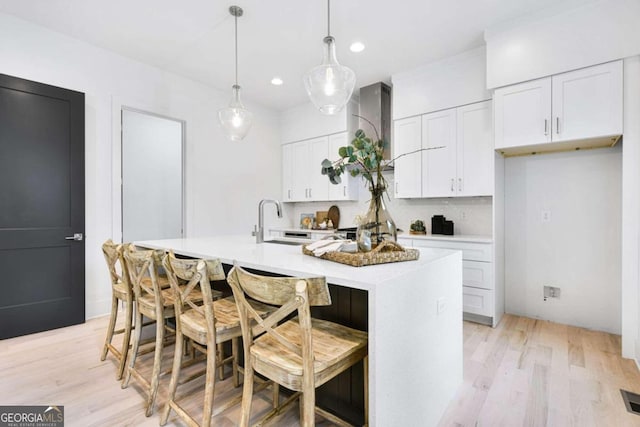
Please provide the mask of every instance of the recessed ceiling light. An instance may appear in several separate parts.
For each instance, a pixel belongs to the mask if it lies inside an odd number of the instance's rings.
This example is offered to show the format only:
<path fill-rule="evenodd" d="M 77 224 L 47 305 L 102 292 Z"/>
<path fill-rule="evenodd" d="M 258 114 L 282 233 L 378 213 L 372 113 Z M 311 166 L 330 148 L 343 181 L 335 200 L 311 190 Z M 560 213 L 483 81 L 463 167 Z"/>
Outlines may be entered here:
<path fill-rule="evenodd" d="M 365 49 L 365 45 L 361 42 L 355 42 L 350 45 L 350 50 L 355 53 L 357 53 L 361 52 Z"/>
<path fill-rule="evenodd" d="M 272 84 L 276 86 L 279 86 L 283 84 L 283 80 L 282 79 L 278 77 L 274 77 L 271 81 L 271 85 Z"/>

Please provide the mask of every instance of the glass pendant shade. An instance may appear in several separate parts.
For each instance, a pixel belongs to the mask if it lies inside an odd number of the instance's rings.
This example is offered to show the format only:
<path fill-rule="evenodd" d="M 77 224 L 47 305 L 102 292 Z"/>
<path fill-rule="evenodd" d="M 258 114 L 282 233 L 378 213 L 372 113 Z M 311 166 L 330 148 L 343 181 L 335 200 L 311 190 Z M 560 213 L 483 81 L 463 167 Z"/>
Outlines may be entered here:
<path fill-rule="evenodd" d="M 235 141 L 241 141 L 247 134 L 251 127 L 253 118 L 253 114 L 244 107 L 240 99 L 240 86 L 234 84 L 233 89 L 233 96 L 231 101 L 229 107 L 219 110 L 218 115 L 220 123 L 225 133 L 230 140 Z"/>
<path fill-rule="evenodd" d="M 355 85 L 355 73 L 349 68 L 338 63 L 335 50 L 335 41 L 333 37 L 328 36 L 323 39 L 325 45 L 323 62 L 309 71 L 304 78 L 304 82 L 305 88 L 312 102 L 323 114 L 330 115 L 335 114 L 341 111 L 349 100 L 353 92 Z"/>

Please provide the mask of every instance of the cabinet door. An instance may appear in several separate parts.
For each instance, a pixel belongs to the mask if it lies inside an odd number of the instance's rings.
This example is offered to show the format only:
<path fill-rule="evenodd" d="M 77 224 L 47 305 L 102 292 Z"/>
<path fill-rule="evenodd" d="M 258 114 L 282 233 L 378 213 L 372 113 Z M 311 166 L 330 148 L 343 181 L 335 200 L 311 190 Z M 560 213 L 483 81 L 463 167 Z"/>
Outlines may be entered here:
<path fill-rule="evenodd" d="M 495 149 L 533 145 L 551 141 L 551 78 L 545 78 L 497 89 L 494 94 L 495 122 Z"/>
<path fill-rule="evenodd" d="M 491 100 L 457 108 L 457 130 L 456 134 L 457 144 L 457 175 L 456 188 L 458 196 L 484 196 L 493 194 L 494 180 L 494 162 L 492 108 Z"/>
<path fill-rule="evenodd" d="M 335 185 L 329 183 L 329 200 L 357 200 L 358 196 L 357 187 L 357 180 L 352 177 L 348 172 L 341 176 L 342 183 Z M 343 132 L 329 136 L 329 160 L 333 161 L 339 158 L 338 152 L 340 147 L 349 145 L 349 140 L 347 132 Z M 323 176 L 324 178 L 328 180 L 327 176 Z"/>
<path fill-rule="evenodd" d="M 308 200 L 308 194 L 309 188 L 308 184 L 309 158 L 307 141 L 303 141 L 291 144 L 292 156 L 292 177 L 293 181 L 292 186 L 292 193 L 291 201 L 303 201 Z"/>
<path fill-rule="evenodd" d="M 308 140 L 308 160 L 304 166 L 306 179 L 308 183 L 307 199 L 313 201 L 324 201 L 328 200 L 328 192 L 330 183 L 327 176 L 321 174 L 321 167 L 322 161 L 328 157 L 328 136 Z"/>
<path fill-rule="evenodd" d="M 394 191 L 396 198 L 404 198 L 421 197 L 421 175 L 422 163 L 420 153 L 413 153 L 405 156 L 395 161 L 394 174 Z M 394 157 L 421 149 L 421 117 L 417 116 L 399 120 L 394 122 Z"/>
<path fill-rule="evenodd" d="M 293 158 L 293 149 L 292 144 L 287 144 L 282 146 L 282 197 L 283 201 L 293 201 L 293 186 L 294 182 L 293 177 L 293 169 L 294 165 Z"/>
<path fill-rule="evenodd" d="M 623 134 L 623 69 L 622 60 L 557 75 L 552 77 L 552 85 L 553 141 L 560 141 Z"/>
<path fill-rule="evenodd" d="M 450 197 L 456 195 L 457 188 L 456 159 L 456 108 L 422 115 L 422 148 L 444 147 L 421 152 L 422 162 L 422 197 Z"/>

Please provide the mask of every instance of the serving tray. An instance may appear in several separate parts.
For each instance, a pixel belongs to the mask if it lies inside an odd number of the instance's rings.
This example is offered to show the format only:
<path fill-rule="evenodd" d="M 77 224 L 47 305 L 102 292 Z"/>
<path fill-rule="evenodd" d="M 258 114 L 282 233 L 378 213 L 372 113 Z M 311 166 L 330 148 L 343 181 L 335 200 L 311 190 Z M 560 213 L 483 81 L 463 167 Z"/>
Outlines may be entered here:
<path fill-rule="evenodd" d="M 357 267 L 380 264 L 416 260 L 419 258 L 419 252 L 417 249 L 405 248 L 395 242 L 389 241 L 384 241 L 371 251 L 367 252 L 348 253 L 346 252 L 328 252 L 319 257 L 316 257 L 313 252 L 307 249 L 306 245 L 302 246 L 302 250 L 304 254 L 319 258 Z"/>

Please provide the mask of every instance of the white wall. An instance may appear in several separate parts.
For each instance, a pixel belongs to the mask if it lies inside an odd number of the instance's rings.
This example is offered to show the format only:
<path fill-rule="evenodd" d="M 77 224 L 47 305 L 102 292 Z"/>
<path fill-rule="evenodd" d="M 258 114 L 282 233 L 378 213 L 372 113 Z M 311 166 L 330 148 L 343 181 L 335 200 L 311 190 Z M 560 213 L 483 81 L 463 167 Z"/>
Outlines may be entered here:
<path fill-rule="evenodd" d="M 487 88 L 493 88 L 508 85 L 640 54 L 640 27 L 637 20 L 640 15 L 640 2 L 636 0 L 592 0 L 579 7 L 573 6 L 568 10 L 558 11 L 553 8 L 549 10 L 548 16 L 534 16 L 506 23 L 485 31 L 485 39 L 487 43 Z M 556 8 L 568 8 L 560 5 Z"/>
<path fill-rule="evenodd" d="M 491 98 L 491 94 L 486 87 L 486 54 L 484 46 L 466 52 L 418 67 L 414 69 L 392 75 L 393 90 L 392 95 L 392 114 L 394 120 L 486 100 Z"/>
<path fill-rule="evenodd" d="M 612 148 L 509 158 L 505 160 L 505 258 L 506 312 L 620 334 L 621 328 L 621 182 L 622 146 Z M 562 288 L 560 298 L 543 301 L 543 284 Z M 550 222 L 543 221 L 543 211 L 550 212 Z"/>
<path fill-rule="evenodd" d="M 623 146 L 622 227 L 623 231 L 622 240 L 622 353 L 624 357 L 635 357 L 636 361 L 640 362 L 640 244 L 640 57 L 636 56 L 624 60 L 624 127 Z"/>
<path fill-rule="evenodd" d="M 113 215 L 117 210 L 117 192 L 112 187 L 119 169 L 115 163 L 113 141 L 119 137 L 112 134 L 114 126 L 113 105 L 120 103 L 186 121 L 186 236 L 239 233 L 249 233 L 257 217 L 258 200 L 265 197 L 280 197 L 281 166 L 279 141 L 278 116 L 272 111 L 248 102 L 247 107 L 254 112 L 255 122 L 249 136 L 241 143 L 232 143 L 225 139 L 217 124 L 217 110 L 227 105 L 231 94 L 231 81 L 228 90 L 223 92 L 160 70 L 34 25 L 8 15 L 0 14 L 0 72 L 6 74 L 80 91 L 86 93 L 86 140 L 85 144 L 86 188 L 86 314 L 89 318 L 108 312 L 111 291 L 107 272 L 99 245 L 109 237 L 120 235 Z"/>

